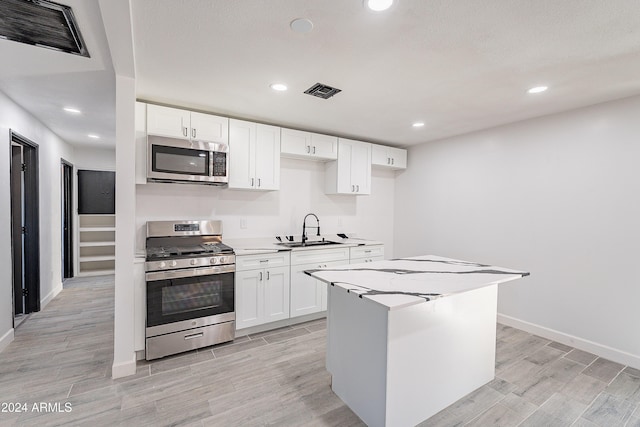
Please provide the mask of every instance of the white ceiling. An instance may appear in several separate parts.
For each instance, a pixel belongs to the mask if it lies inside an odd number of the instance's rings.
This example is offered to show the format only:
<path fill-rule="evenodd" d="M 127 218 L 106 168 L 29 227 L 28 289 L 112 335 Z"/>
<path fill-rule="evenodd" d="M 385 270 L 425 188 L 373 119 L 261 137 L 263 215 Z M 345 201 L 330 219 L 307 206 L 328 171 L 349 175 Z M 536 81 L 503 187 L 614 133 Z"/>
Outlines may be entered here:
<path fill-rule="evenodd" d="M 405 146 L 633 95 L 640 94 L 640 4 L 637 0 L 542 0 L 534 2 L 526 0 L 398 0 L 391 10 L 376 14 L 365 9 L 361 0 L 131 0 L 132 7 L 137 96 L 144 100 L 213 112 L 218 114 L 400 146 Z M 60 2 L 72 5 L 93 58 L 89 59 L 0 40 L 0 55 L 14 59 L 18 66 L 0 70 L 0 89 L 72 143 L 87 144 L 86 132 L 104 133 L 103 143 L 113 144 L 114 79 L 97 0 L 68 0 Z M 317 81 L 343 90 L 327 101 L 301 93 Z M 297 17 L 313 20 L 314 30 L 304 35 L 291 31 L 289 23 Z M 80 118 L 68 116 L 58 108 L 67 103 L 76 104 L 86 112 Z M 536 85 L 549 85 L 549 91 L 531 96 L 525 90 Z M 269 83 L 285 82 L 290 90 L 280 93 L 270 90 Z M 413 121 L 425 121 L 424 128 L 411 128 Z"/>

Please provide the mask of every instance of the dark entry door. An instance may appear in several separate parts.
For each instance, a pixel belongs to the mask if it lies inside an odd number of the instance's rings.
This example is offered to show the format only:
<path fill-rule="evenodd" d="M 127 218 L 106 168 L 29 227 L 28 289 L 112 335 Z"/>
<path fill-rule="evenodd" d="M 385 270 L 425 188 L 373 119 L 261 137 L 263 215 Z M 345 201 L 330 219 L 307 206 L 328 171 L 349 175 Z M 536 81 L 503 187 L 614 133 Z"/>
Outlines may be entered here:
<path fill-rule="evenodd" d="M 24 291 L 23 252 L 23 192 L 23 166 L 22 146 L 18 145 L 11 145 L 11 152 L 12 156 L 11 167 L 11 201 L 12 223 L 12 245 L 13 267 L 14 314 L 17 315 L 25 313 L 23 289 Z"/>
<path fill-rule="evenodd" d="M 73 214 L 73 165 L 63 160 L 61 161 L 62 185 L 62 243 L 63 279 L 74 277 L 73 264 L 73 224 L 72 220 Z"/>

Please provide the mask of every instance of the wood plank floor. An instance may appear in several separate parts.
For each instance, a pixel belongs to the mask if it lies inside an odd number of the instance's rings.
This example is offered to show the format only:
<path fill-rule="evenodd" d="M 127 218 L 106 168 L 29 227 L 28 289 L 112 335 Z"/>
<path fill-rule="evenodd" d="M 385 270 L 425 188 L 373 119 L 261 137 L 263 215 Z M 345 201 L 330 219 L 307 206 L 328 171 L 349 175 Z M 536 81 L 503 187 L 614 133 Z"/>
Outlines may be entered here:
<path fill-rule="evenodd" d="M 152 362 L 140 362 L 135 376 L 114 380 L 110 378 L 113 340 L 113 276 L 67 280 L 63 291 L 41 312 L 32 315 L 16 329 L 16 339 L 0 355 L 0 404 L 26 404 L 27 412 L 0 412 L 0 426 L 53 426 L 57 425 L 126 426 L 356 426 L 365 425 L 330 390 L 330 378 L 324 367 L 325 324 L 323 320 L 240 338 L 234 342 Z M 425 421 L 421 426 L 565 426 L 640 427 L 640 371 L 614 363 L 585 352 L 498 324 L 496 379 Z"/>

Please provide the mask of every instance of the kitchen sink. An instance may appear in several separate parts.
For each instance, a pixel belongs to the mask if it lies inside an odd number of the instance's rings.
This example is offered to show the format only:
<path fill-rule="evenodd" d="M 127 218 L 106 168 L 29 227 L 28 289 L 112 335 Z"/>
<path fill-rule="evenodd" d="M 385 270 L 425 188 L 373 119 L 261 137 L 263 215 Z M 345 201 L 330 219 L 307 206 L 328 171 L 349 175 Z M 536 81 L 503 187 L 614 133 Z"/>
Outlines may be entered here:
<path fill-rule="evenodd" d="M 310 247 L 323 246 L 341 244 L 338 242 L 324 240 L 322 241 L 318 241 L 296 242 L 282 242 L 277 244 L 283 246 L 290 248 Z"/>

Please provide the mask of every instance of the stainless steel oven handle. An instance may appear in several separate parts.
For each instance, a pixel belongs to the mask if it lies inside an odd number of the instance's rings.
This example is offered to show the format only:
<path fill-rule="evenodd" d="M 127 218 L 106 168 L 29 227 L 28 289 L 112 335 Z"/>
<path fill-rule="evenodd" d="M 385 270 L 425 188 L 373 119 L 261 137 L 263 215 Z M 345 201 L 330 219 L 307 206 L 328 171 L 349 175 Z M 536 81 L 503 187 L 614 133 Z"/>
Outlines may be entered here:
<path fill-rule="evenodd" d="M 188 340 L 196 338 L 199 338 L 204 336 L 204 333 L 202 332 L 198 333 L 197 333 L 189 335 L 184 336 L 184 340 Z"/>
<path fill-rule="evenodd" d="M 153 272 L 149 272 L 145 274 L 146 281 L 155 281 L 167 279 L 183 278 L 200 276 L 220 274 L 224 273 L 235 272 L 235 264 L 231 265 L 227 265 L 212 267 L 192 268 L 176 270 Z"/>

